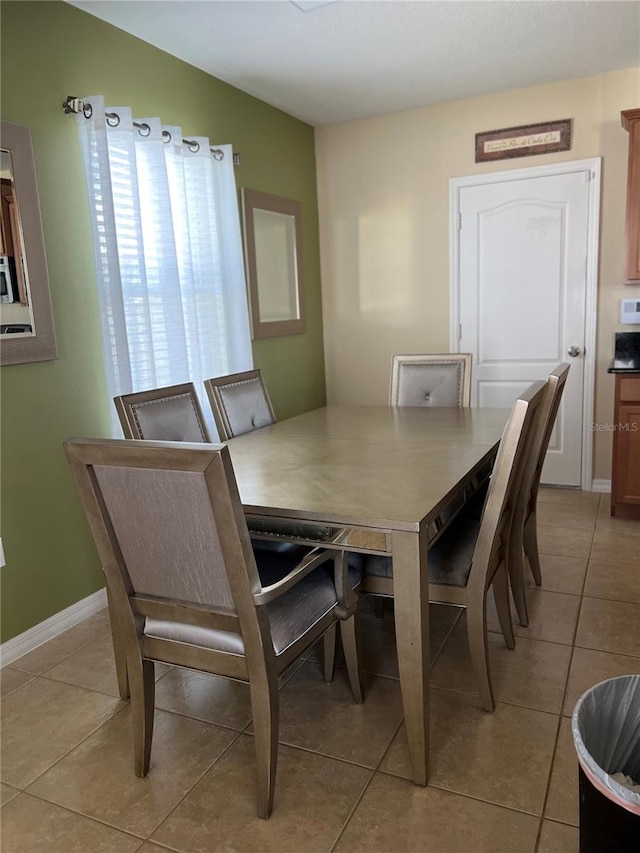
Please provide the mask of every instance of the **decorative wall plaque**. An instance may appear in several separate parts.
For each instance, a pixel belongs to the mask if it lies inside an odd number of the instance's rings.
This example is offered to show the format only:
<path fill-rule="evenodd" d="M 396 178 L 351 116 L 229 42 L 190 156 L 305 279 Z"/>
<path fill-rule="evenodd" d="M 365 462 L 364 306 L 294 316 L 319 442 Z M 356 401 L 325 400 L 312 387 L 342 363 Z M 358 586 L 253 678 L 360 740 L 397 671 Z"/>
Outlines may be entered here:
<path fill-rule="evenodd" d="M 543 154 L 571 149 L 571 118 L 552 122 L 546 122 L 485 132 L 477 133 L 475 138 L 476 144 L 476 162 L 483 162 Z"/>

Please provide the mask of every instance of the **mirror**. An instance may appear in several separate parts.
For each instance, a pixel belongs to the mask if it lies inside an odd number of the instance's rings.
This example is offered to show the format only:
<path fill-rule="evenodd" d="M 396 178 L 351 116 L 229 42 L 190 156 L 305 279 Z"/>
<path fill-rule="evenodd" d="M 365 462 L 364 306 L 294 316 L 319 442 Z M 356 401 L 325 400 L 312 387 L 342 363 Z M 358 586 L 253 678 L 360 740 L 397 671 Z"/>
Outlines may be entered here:
<path fill-rule="evenodd" d="M 242 205 L 245 251 L 252 333 L 253 339 L 300 333 L 304 332 L 300 208 L 299 202 L 249 189 L 242 188 Z"/>
<path fill-rule="evenodd" d="M 7 365 L 57 358 L 57 349 L 54 330 L 43 236 L 30 130 L 23 126 L 1 121 L 0 151 L 0 364 Z"/>

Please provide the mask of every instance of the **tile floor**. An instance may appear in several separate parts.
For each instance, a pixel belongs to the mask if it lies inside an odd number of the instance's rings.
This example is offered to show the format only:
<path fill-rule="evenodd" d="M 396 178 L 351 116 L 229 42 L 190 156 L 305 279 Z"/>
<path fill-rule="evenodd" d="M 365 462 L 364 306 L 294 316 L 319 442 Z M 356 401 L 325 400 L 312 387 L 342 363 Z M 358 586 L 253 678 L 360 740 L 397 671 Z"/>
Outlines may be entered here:
<path fill-rule="evenodd" d="M 640 522 L 616 521 L 608 515 L 608 496 L 544 489 L 539 505 L 543 588 L 529 588 L 530 626 L 516 626 L 517 650 L 505 650 L 493 611 L 490 615 L 490 642 L 497 709 L 491 716 L 480 708 L 469 660 L 463 613 L 454 608 L 432 607 L 432 736 L 430 784 L 425 790 L 410 784 L 391 611 L 380 622 L 365 601 L 363 625 L 367 696 L 364 706 L 354 705 L 341 667 L 332 686 L 322 683 L 318 652 L 314 649 L 285 676 L 281 692 L 281 739 L 275 809 L 268 823 L 256 819 L 249 695 L 245 686 L 175 668 L 158 667 L 156 724 L 151 771 L 143 781 L 133 775 L 128 703 L 118 700 L 107 617 L 97 614 L 2 670 L 1 832 L 3 853 L 160 853 L 167 850 L 194 853 L 217 851 L 300 853 L 363 851 L 458 853 L 571 853 L 578 850 L 577 767 L 568 720 L 576 700 L 588 686 L 608 677 L 640 671 Z"/>

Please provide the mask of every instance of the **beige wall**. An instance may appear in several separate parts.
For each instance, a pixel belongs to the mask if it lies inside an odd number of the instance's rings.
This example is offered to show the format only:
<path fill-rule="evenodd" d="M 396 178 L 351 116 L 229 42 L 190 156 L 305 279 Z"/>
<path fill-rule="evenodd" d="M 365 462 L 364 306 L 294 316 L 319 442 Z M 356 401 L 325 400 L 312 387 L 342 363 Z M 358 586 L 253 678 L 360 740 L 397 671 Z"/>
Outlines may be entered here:
<path fill-rule="evenodd" d="M 640 295 L 640 288 L 623 286 L 623 249 L 628 135 L 620 125 L 620 110 L 640 107 L 640 68 L 617 72 L 317 128 L 316 133 L 326 371 L 328 402 L 378 404 L 387 403 L 390 359 L 394 352 L 436 352 L 449 350 L 449 178 L 598 156 L 603 158 L 598 308 L 595 422 L 612 420 L 613 378 L 605 372 L 612 355 L 613 332 L 618 330 L 619 298 Z M 475 132 L 572 117 L 573 141 L 571 151 L 478 165 L 474 161 Z M 610 479 L 611 434 L 599 432 L 595 435 L 594 479 Z"/>

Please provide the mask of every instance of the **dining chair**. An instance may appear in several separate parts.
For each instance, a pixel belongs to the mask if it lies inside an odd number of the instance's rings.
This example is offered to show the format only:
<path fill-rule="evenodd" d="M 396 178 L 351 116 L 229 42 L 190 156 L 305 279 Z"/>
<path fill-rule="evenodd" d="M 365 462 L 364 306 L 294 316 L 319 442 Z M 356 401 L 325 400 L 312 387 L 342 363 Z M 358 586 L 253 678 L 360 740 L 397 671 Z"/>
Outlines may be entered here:
<path fill-rule="evenodd" d="M 277 421 L 260 369 L 205 380 L 204 385 L 211 407 L 221 441 L 227 441 L 235 437 L 278 422 Z M 337 638 L 335 625 L 324 634 L 324 678 L 327 683 L 332 682 L 334 673 Z M 274 540 L 254 538 L 254 548 L 267 551 L 286 552 L 296 546 L 284 539 Z M 361 560 L 357 555 L 347 555 L 348 564 L 353 568 L 359 567 Z M 286 531 L 282 528 L 278 531 L 286 537 Z"/>
<path fill-rule="evenodd" d="M 524 554 L 526 554 L 536 585 L 540 586 L 542 582 L 537 536 L 537 498 L 542 470 L 570 368 L 569 364 L 561 363 L 549 374 L 546 384 L 545 393 L 537 425 L 528 447 L 526 463 L 523 468 L 514 503 L 514 510 L 509 540 L 508 567 L 512 593 L 519 621 L 524 626 L 528 626 L 528 614 L 525 590 L 525 577 Z"/>
<path fill-rule="evenodd" d="M 389 404 L 397 406 L 470 407 L 471 353 L 446 353 L 444 354 L 413 354 L 392 356 L 391 378 Z M 435 529 L 449 523 L 461 511 L 462 505 L 448 505 L 442 509 L 442 516 L 432 522 Z M 377 601 L 376 612 L 380 619 L 384 615 L 384 601 Z"/>
<path fill-rule="evenodd" d="M 260 369 L 205 380 L 204 385 L 211 407 L 221 441 L 226 441 L 238 436 L 277 422 L 270 398 Z M 336 655 L 337 638 L 335 626 L 325 633 L 323 642 L 324 670 L 325 682 L 330 683 L 333 679 Z M 283 552 L 296 547 L 285 539 L 273 540 L 254 538 L 253 543 L 256 549 Z M 362 559 L 357 555 L 348 554 L 347 559 L 350 567 L 358 568 Z M 286 536 L 286 531 L 282 529 L 279 532 Z"/>
<path fill-rule="evenodd" d="M 390 400 L 390 406 L 469 406 L 471 386 L 471 353 L 450 353 L 448 354 L 396 355 L 392 357 Z"/>
<path fill-rule="evenodd" d="M 356 578 L 349 572 L 344 553 L 309 547 L 303 555 L 267 553 L 261 575 L 256 562 L 262 557 L 252 546 L 227 446 L 144 441 L 69 439 L 64 446 L 102 564 L 125 646 L 131 696 L 135 773 L 142 778 L 149 771 L 154 719 L 154 664 L 160 662 L 247 682 L 250 689 L 257 768 L 257 809 L 259 817 L 268 818 L 273 806 L 279 727 L 278 676 L 330 627 L 339 622 L 352 691 L 357 702 L 362 701 L 356 619 L 357 607 Z"/>
<path fill-rule="evenodd" d="M 539 416 L 546 386 L 543 381 L 534 383 L 516 399 L 508 422 L 503 433 L 487 492 L 481 521 L 460 515 L 428 550 L 429 602 L 465 607 L 467 614 L 467 631 L 472 662 L 483 706 L 488 712 L 495 709 L 488 648 L 486 602 L 488 590 L 492 587 L 501 628 L 508 648 L 515 648 L 510 606 L 507 561 L 509 535 L 515 496 L 514 490 L 527 457 L 526 449 Z M 362 592 L 393 595 L 392 563 L 389 557 L 371 556 L 365 559 Z"/>
<path fill-rule="evenodd" d="M 226 441 L 236 436 L 276 423 L 276 417 L 260 369 L 205 380 L 204 384 L 210 403 L 221 441 Z"/>
<path fill-rule="evenodd" d="M 114 397 L 114 401 L 125 439 L 133 439 L 168 441 L 211 442 L 193 382 L 183 384 L 131 393 Z"/>

